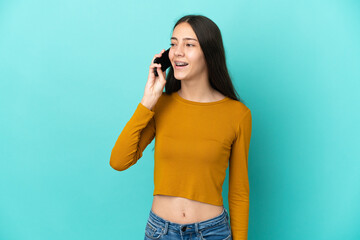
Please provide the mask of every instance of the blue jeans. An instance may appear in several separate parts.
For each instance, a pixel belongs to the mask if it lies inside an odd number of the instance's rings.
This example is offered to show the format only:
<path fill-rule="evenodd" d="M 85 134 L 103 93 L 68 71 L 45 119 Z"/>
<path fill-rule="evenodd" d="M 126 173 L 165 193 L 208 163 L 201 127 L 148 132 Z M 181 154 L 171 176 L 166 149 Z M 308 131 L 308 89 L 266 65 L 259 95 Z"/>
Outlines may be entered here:
<path fill-rule="evenodd" d="M 146 225 L 145 232 L 145 236 L 144 240 L 210 240 L 232 240 L 231 228 L 229 222 L 229 216 L 227 210 L 224 208 L 221 214 L 215 217 L 201 222 L 197 222 L 189 224 L 180 224 L 168 221 L 160 217 L 150 210 L 150 214 Z"/>

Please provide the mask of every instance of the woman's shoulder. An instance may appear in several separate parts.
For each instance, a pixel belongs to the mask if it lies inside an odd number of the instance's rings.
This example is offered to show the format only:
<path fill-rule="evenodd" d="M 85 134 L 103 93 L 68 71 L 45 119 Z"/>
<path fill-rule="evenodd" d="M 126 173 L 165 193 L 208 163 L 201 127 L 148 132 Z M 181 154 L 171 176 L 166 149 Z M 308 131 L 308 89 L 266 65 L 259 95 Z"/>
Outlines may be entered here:
<path fill-rule="evenodd" d="M 238 114 L 243 115 L 249 111 L 250 111 L 250 108 L 242 102 L 238 100 L 232 99 L 230 99 L 229 102 L 231 105 L 231 107 L 232 111 L 233 111 Z"/>

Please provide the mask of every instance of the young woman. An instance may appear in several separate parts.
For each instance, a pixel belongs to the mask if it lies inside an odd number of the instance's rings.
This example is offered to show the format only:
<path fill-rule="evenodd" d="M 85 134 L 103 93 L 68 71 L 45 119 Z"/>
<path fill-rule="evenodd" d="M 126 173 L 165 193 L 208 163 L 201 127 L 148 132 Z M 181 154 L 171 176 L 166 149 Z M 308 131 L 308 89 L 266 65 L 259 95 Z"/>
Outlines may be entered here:
<path fill-rule="evenodd" d="M 199 15 L 186 15 L 177 21 L 173 29 L 169 54 L 171 65 L 167 76 L 160 68 L 160 64 L 153 63 L 154 58 L 161 56 L 164 50 L 154 56 L 150 65 L 149 74 L 142 100 L 119 136 L 111 153 L 110 165 L 117 170 L 122 171 L 133 165 L 140 159 L 145 148 L 156 136 L 155 145 L 154 184 L 153 201 L 145 231 L 145 239 L 180 239 L 223 240 L 227 239 L 240 240 L 247 239 L 249 207 L 248 156 L 251 134 L 251 110 L 236 97 L 235 90 L 227 70 L 224 49 L 220 31 L 215 23 L 207 17 Z M 222 187 L 229 165 L 229 191 L 228 196 L 230 215 L 224 207 L 222 196 Z M 156 67 L 158 78 L 153 72 Z"/>

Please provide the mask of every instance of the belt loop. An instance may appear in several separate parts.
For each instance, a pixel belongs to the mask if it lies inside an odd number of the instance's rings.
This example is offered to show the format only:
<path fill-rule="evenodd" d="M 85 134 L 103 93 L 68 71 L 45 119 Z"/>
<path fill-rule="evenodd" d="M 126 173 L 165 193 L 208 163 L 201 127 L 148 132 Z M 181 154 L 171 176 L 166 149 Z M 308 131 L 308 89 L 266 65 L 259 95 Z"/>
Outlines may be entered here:
<path fill-rule="evenodd" d="M 228 222 L 229 220 L 228 212 L 225 207 L 224 208 L 226 213 L 226 218 Z"/>
<path fill-rule="evenodd" d="M 169 223 L 170 222 L 166 221 L 165 222 L 164 235 L 166 235 L 168 231 L 168 227 Z"/>
<path fill-rule="evenodd" d="M 195 232 L 198 233 L 198 227 L 199 229 L 198 225 L 198 222 L 196 222 L 195 225 Z"/>

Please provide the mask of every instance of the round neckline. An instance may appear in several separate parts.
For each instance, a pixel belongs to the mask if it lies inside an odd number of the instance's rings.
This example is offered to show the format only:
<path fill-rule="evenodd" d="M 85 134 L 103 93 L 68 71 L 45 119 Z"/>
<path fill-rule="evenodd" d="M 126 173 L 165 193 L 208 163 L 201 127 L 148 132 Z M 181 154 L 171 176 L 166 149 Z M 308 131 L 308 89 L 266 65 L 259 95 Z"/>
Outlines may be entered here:
<path fill-rule="evenodd" d="M 209 105 L 213 105 L 221 103 L 226 101 L 230 99 L 229 97 L 225 96 L 226 97 L 222 99 L 217 101 L 209 102 L 197 102 L 185 99 L 180 96 L 176 90 L 172 95 L 178 100 L 182 102 L 194 105 L 202 105 L 204 106 Z"/>

